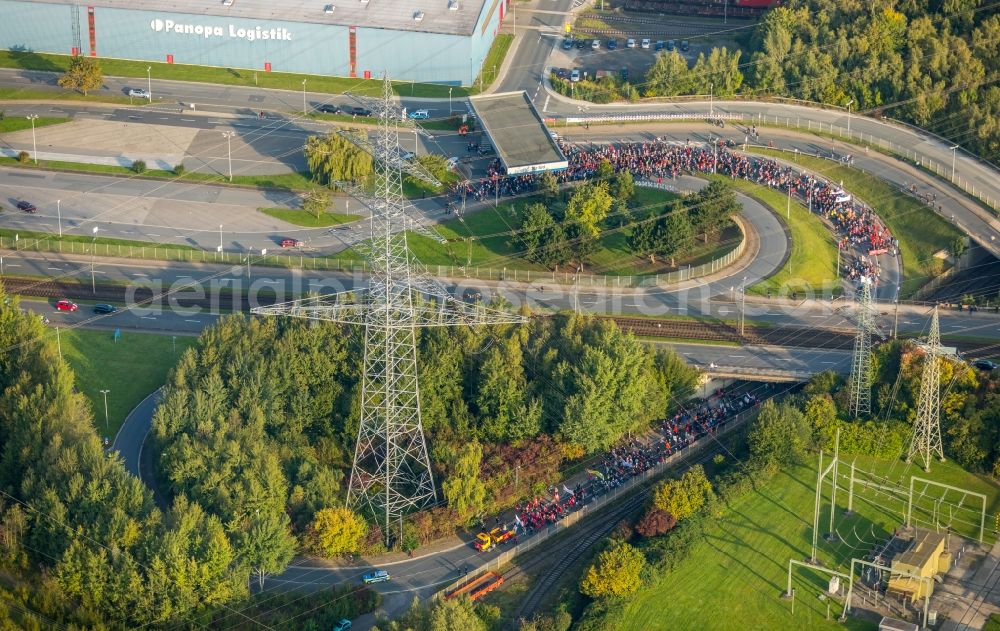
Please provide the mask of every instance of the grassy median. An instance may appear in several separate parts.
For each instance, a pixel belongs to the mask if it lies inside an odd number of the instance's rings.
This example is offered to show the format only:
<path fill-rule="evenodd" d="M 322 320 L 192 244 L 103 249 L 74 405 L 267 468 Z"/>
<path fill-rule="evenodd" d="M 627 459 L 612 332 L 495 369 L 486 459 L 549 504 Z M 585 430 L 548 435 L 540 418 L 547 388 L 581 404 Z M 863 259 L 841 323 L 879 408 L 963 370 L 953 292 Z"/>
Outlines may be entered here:
<path fill-rule="evenodd" d="M 760 153 L 795 163 L 834 182 L 842 182 L 845 189 L 870 205 L 887 225 L 894 236 L 899 240 L 903 266 L 903 278 L 899 297 L 904 298 L 911 295 L 932 278 L 943 271 L 945 263 L 934 255 L 942 251 L 949 251 L 957 238 L 964 236 L 960 231 L 926 205 L 899 191 L 883 181 L 853 168 L 835 163 L 825 159 L 765 149 L 754 149 L 754 153 Z"/>
<path fill-rule="evenodd" d="M 326 227 L 348 223 L 360 220 L 362 216 L 330 212 L 325 212 L 318 216 L 310 212 L 300 209 L 276 208 L 258 208 L 260 212 L 277 219 L 297 226 L 308 227 Z"/>

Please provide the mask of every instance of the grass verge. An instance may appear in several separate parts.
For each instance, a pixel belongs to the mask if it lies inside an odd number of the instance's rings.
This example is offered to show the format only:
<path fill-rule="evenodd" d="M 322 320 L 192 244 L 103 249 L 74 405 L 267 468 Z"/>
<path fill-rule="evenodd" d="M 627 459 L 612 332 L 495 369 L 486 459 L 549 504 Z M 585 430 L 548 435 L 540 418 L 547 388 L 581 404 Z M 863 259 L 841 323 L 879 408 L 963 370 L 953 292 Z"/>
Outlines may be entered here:
<path fill-rule="evenodd" d="M 272 217 L 291 224 L 304 227 L 327 227 L 361 220 L 361 216 L 329 212 L 323 213 L 318 217 L 312 213 L 299 209 L 275 208 L 257 208 L 261 212 Z"/>
<path fill-rule="evenodd" d="M 473 85 L 479 85 L 479 92 L 491 86 L 504 61 L 506 55 L 513 41 L 513 34 L 498 34 L 495 39 L 483 62 L 479 75 Z"/>
<path fill-rule="evenodd" d="M 76 329 L 61 330 L 60 341 L 63 356 L 73 369 L 76 376 L 76 388 L 90 400 L 98 433 L 113 439 L 128 413 L 144 398 L 164 383 L 168 372 L 186 348 L 195 344 L 197 338 L 190 336 L 175 336 L 123 331 L 118 341 L 114 341 L 112 331 Z M 105 426 L 103 395 L 100 390 L 108 390 L 108 422 Z"/>
<path fill-rule="evenodd" d="M 123 246 L 146 248 L 151 248 L 192 251 L 201 251 L 189 245 L 166 243 L 155 243 L 151 242 L 99 237 L 95 238 L 84 235 L 67 235 L 59 236 L 53 233 L 21 230 L 5 228 L 0 228 L 0 237 L 4 238 L 2 245 L 6 247 L 12 247 L 15 236 L 17 236 L 19 247 L 23 249 L 31 249 L 31 244 L 26 241 L 33 239 L 55 242 L 92 244 Z"/>
<path fill-rule="evenodd" d="M 105 76 L 131 77 L 142 79 L 140 87 L 146 87 L 147 68 L 152 68 L 151 75 L 154 82 L 153 94 L 155 99 L 157 93 L 155 81 L 161 79 L 301 91 L 304 78 L 308 90 L 313 92 L 342 93 L 346 91 L 371 96 L 378 96 L 381 92 L 381 81 L 377 79 L 361 79 L 239 69 L 101 58 L 100 63 Z M 71 56 L 15 51 L 0 51 L 0 67 L 63 73 L 67 70 Z M 393 91 L 402 96 L 441 98 L 448 96 L 449 86 L 445 85 L 404 82 L 393 82 Z M 452 86 L 454 96 L 467 96 L 472 91 L 460 86 Z"/>
<path fill-rule="evenodd" d="M 821 292 L 832 286 L 835 296 L 841 293 L 835 270 L 837 253 L 834 237 L 820 219 L 800 203 L 793 201 L 789 211 L 787 196 L 767 187 L 738 179 L 734 180 L 723 176 L 712 176 L 730 183 L 737 189 L 757 199 L 774 213 L 782 224 L 788 228 L 790 241 L 789 256 L 780 269 L 772 276 L 750 287 L 748 292 L 763 296 L 770 292 L 776 295 L 785 295 L 794 292 Z"/>
<path fill-rule="evenodd" d="M 943 271 L 944 263 L 934 256 L 938 251 L 950 249 L 955 239 L 962 236 L 961 232 L 925 205 L 910 197 L 900 193 L 883 181 L 847 166 L 840 165 L 821 158 L 800 155 L 792 157 L 786 152 L 755 148 L 753 152 L 788 160 L 833 181 L 842 181 L 845 189 L 870 204 L 899 241 L 903 265 L 903 280 L 901 284 L 900 297 L 905 298 L 913 294 L 930 279 Z"/>
<path fill-rule="evenodd" d="M 32 128 L 32 122 L 24 117 L 18 117 L 10 118 L 3 116 L 0 119 L 0 133 L 10 133 L 24 130 Z M 37 128 L 69 122 L 72 119 L 59 117 L 38 117 L 34 122 L 34 127 Z"/>
<path fill-rule="evenodd" d="M 769 482 L 730 505 L 721 518 L 710 521 L 703 539 L 694 545 L 689 556 L 657 582 L 641 589 L 625 608 L 619 629 L 650 631 L 676 629 L 678 620 L 683 620 L 682 628 L 728 630 L 757 629 L 876 629 L 876 624 L 850 617 L 843 626 L 827 618 L 826 603 L 816 597 L 826 588 L 827 575 L 800 569 L 792 574 L 797 599 L 793 616 L 790 602 L 778 598 L 787 586 L 788 559 L 802 560 L 810 555 L 816 473 L 815 464 L 786 467 Z M 901 521 L 906 499 L 886 498 L 886 493 L 855 486 L 854 516 L 841 516 L 846 493 L 840 494 L 835 527 L 843 540 L 830 544 L 821 537 L 817 555 L 825 566 L 847 572 L 852 557 L 863 557 L 875 540 L 885 538 Z M 998 491 L 997 483 L 969 474 L 951 463 L 937 464 L 929 475 L 909 467 L 905 481 L 913 474 L 982 492 L 990 497 L 987 513 L 996 511 Z M 900 462 L 888 462 L 858 457 L 859 471 L 891 472 L 890 479 L 894 484 L 907 468 Z M 828 506 L 820 513 L 820 523 L 826 527 L 829 517 L 829 489 L 823 493 Z M 841 606 L 835 599 L 830 612 L 834 619 L 840 614 Z M 960 493 L 952 499 L 957 503 L 961 497 Z"/>
<path fill-rule="evenodd" d="M 92 92 L 85 96 L 81 93 L 71 91 L 43 90 L 24 88 L 0 87 L 0 101 L 29 100 L 47 100 L 95 102 L 119 104 L 123 105 L 130 104 L 130 98 L 123 96 L 113 96 L 108 92 Z M 146 104 L 146 100 L 139 100 L 133 104 L 139 106 Z"/>

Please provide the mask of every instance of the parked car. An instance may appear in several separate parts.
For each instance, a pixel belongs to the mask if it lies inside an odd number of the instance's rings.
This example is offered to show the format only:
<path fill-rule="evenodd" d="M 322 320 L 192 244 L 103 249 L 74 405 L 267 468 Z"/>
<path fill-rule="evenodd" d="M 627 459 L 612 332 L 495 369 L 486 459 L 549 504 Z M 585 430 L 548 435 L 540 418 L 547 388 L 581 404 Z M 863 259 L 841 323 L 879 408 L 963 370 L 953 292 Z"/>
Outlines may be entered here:
<path fill-rule="evenodd" d="M 149 98 L 150 94 L 148 90 L 140 88 L 133 88 L 128 90 L 128 96 L 132 97 L 141 98 Z"/>
<path fill-rule="evenodd" d="M 689 51 L 690 47 L 688 40 L 682 40 L 680 46 L 681 52 L 685 52 Z"/>
<path fill-rule="evenodd" d="M 594 39 L 591 44 L 591 49 L 596 50 L 600 49 L 600 40 L 596 39 Z"/>
<path fill-rule="evenodd" d="M 664 41 L 660 40 L 659 40 L 655 42 L 654 49 L 657 52 L 661 51 L 664 49 L 665 45 Z"/>
<path fill-rule="evenodd" d="M 667 50 L 669 51 L 673 51 L 675 50 L 677 45 L 675 40 L 672 39 L 667 41 L 666 46 Z"/>
<path fill-rule="evenodd" d="M 73 312 L 78 309 L 78 305 L 68 300 L 58 300 L 55 305 L 56 310 L 69 312 Z"/>
<path fill-rule="evenodd" d="M 614 39 L 609 39 L 606 44 L 606 48 L 609 50 L 615 50 L 617 47 L 617 41 Z"/>
<path fill-rule="evenodd" d="M 399 153 L 400 157 L 404 160 L 411 160 L 415 157 L 415 153 L 411 151 L 405 150 L 400 148 Z"/>
<path fill-rule="evenodd" d="M 389 581 L 390 580 L 390 576 L 388 572 L 384 570 L 376 570 L 363 575 L 362 579 L 365 584 L 372 584 Z"/>
<path fill-rule="evenodd" d="M 629 38 L 626 43 L 627 48 L 635 48 L 636 46 L 636 40 L 632 38 Z"/>
<path fill-rule="evenodd" d="M 642 49 L 648 49 L 650 48 L 651 40 L 647 38 L 645 38 L 641 40 L 641 44 L 640 45 Z"/>
<path fill-rule="evenodd" d="M 987 371 L 991 371 L 996 368 L 997 364 L 989 360 L 984 359 L 974 360 L 973 365 L 974 367 L 980 370 Z"/>
<path fill-rule="evenodd" d="M 482 293 L 478 289 L 466 289 L 463 293 L 463 301 L 470 303 L 474 303 L 482 301 Z"/>
<path fill-rule="evenodd" d="M 585 49 L 587 44 L 585 40 L 581 39 L 576 41 L 576 48 L 579 49 Z"/>
<path fill-rule="evenodd" d="M 348 631 L 352 626 L 352 622 L 347 619 L 341 619 L 333 627 L 332 631 Z"/>
<path fill-rule="evenodd" d="M 569 77 L 569 70 L 562 68 L 558 68 L 555 72 L 557 78 L 565 80 Z"/>
<path fill-rule="evenodd" d="M 340 113 L 340 109 L 334 105 L 325 103 L 318 106 L 317 110 L 322 113 L 332 114 L 336 114 Z"/>
<path fill-rule="evenodd" d="M 33 204 L 24 200 L 22 200 L 17 203 L 17 208 L 25 212 L 30 213 L 37 213 L 37 208 Z"/>
<path fill-rule="evenodd" d="M 118 310 L 115 306 L 108 304 L 95 304 L 92 311 L 96 314 L 110 314 L 115 312 Z"/>
<path fill-rule="evenodd" d="M 573 69 L 570 75 L 570 79 L 572 82 L 576 82 L 580 80 L 581 77 L 579 69 Z"/>
<path fill-rule="evenodd" d="M 306 244 L 303 241 L 289 238 L 285 238 L 280 241 L 280 245 L 282 248 L 295 247 L 302 247 Z"/>
<path fill-rule="evenodd" d="M 572 49 L 574 45 L 574 41 L 572 39 L 566 38 L 568 39 L 564 39 L 562 43 L 562 47 L 564 50 L 568 50 Z"/>
<path fill-rule="evenodd" d="M 408 114 L 409 118 L 415 120 L 425 120 L 430 118 L 428 110 L 415 110 Z"/>
<path fill-rule="evenodd" d="M 348 109 L 347 113 L 354 116 L 362 116 L 366 117 L 371 116 L 371 111 L 365 108 L 358 106 L 353 106 Z"/>

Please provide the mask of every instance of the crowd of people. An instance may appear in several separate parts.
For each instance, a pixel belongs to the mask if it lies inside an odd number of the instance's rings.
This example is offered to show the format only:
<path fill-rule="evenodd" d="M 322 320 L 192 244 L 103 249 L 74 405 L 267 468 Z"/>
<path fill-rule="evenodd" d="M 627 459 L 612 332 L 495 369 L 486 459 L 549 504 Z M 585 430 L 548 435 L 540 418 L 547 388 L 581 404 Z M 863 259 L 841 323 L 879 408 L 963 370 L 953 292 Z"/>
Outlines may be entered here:
<path fill-rule="evenodd" d="M 558 522 L 573 511 L 664 462 L 671 456 L 694 444 L 703 436 L 716 432 L 738 413 L 757 405 L 759 399 L 752 393 L 733 394 L 722 389 L 696 407 L 680 411 L 670 418 L 663 420 L 657 433 L 648 442 L 633 438 L 624 442 L 604 455 L 597 467 L 587 470 L 587 480 L 576 484 L 572 490 L 565 485 L 552 487 L 547 495 L 535 497 L 519 504 L 515 507 L 512 527 L 520 534 L 530 534 Z"/>
<path fill-rule="evenodd" d="M 597 174 L 603 162 L 607 161 L 615 172 L 630 171 L 636 180 L 647 180 L 660 183 L 684 174 L 699 173 L 716 173 L 747 180 L 798 196 L 816 213 L 826 217 L 834 228 L 843 257 L 842 273 L 848 278 L 859 282 L 862 276 L 877 282 L 880 271 L 876 258 L 880 254 L 897 255 L 898 243 L 871 209 L 854 199 L 835 184 L 794 170 L 768 158 L 754 157 L 730 151 L 724 142 L 708 147 L 687 142 L 683 145 L 656 140 L 646 142 L 582 146 L 559 141 L 569 167 L 555 174 L 560 182 L 589 180 Z M 482 201 L 494 196 L 509 196 L 531 192 L 537 185 L 537 177 L 533 175 L 506 176 L 499 160 L 495 158 L 489 166 L 487 176 L 476 181 L 458 183 L 451 192 L 455 204 L 472 199 Z"/>

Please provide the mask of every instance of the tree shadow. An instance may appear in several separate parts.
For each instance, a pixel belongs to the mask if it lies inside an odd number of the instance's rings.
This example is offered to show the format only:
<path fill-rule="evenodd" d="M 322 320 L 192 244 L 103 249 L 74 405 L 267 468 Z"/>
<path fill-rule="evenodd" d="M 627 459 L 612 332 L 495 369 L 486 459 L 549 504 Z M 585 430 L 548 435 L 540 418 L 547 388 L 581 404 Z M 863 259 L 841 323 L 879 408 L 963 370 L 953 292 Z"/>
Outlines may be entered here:
<path fill-rule="evenodd" d="M 8 51 L 8 55 L 15 63 L 17 68 L 24 70 L 51 72 L 64 72 L 63 68 L 57 65 L 50 60 L 29 49 L 23 45 L 14 45 Z M 40 81 L 39 82 L 46 83 L 46 81 Z"/>

